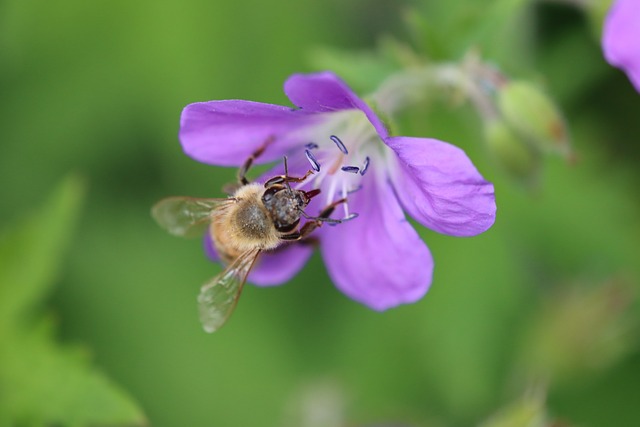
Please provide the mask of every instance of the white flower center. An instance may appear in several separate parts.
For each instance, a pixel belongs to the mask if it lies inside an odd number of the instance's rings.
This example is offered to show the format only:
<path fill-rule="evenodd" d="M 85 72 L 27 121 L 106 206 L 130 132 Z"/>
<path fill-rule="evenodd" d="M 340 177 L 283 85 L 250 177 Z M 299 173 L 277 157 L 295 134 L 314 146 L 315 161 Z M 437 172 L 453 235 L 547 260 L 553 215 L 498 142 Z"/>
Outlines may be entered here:
<path fill-rule="evenodd" d="M 380 139 L 375 129 L 362 111 L 353 109 L 330 113 L 326 113 L 326 119 L 319 125 L 304 130 L 300 137 L 302 141 L 308 141 L 303 151 L 311 167 L 315 172 L 306 182 L 302 183 L 297 187 L 309 184 L 314 188 L 320 188 L 326 206 L 340 199 L 348 199 L 348 195 L 360 189 L 363 176 L 383 164 L 383 152 L 386 147 Z M 346 219 L 351 216 L 347 201 L 341 205 Z"/>

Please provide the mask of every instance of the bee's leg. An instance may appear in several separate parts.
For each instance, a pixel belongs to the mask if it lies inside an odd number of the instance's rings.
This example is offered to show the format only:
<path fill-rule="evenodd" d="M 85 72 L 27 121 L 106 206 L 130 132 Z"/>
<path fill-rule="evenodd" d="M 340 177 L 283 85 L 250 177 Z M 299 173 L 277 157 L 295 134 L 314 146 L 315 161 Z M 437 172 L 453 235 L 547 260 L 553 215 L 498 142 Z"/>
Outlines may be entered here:
<path fill-rule="evenodd" d="M 303 240 L 324 223 L 337 224 L 353 219 L 358 216 L 355 214 L 351 214 L 348 218 L 338 220 L 330 218 L 329 217 L 338 205 L 346 202 L 347 198 L 343 198 L 332 203 L 323 209 L 320 213 L 318 217 L 308 217 L 302 210 L 302 215 L 309 220 L 302 227 L 299 231 L 282 236 L 281 239 L 286 240 Z"/>
<path fill-rule="evenodd" d="M 263 154 L 268 145 L 275 140 L 275 136 L 270 136 L 257 150 L 253 152 L 250 156 L 239 169 L 237 173 L 237 179 L 240 185 L 247 185 L 249 182 L 246 176 L 247 172 L 251 167 L 256 159 Z"/>
<path fill-rule="evenodd" d="M 265 182 L 264 187 L 267 188 L 274 185 L 287 183 L 294 182 L 302 182 L 306 180 L 309 176 L 313 174 L 313 170 L 308 170 L 303 177 L 293 177 L 285 175 L 279 175 L 271 178 Z"/>
<path fill-rule="evenodd" d="M 294 182 L 302 182 L 304 181 L 315 172 L 312 170 L 308 170 L 303 177 L 295 177 L 289 176 L 288 171 L 288 167 L 287 158 L 288 157 L 284 156 L 284 164 L 285 174 L 283 175 L 274 176 L 265 182 L 264 187 L 268 188 L 274 185 L 284 184 L 290 189 L 289 183 Z M 312 190 L 314 193 L 315 191 L 319 192 L 319 190 Z"/>

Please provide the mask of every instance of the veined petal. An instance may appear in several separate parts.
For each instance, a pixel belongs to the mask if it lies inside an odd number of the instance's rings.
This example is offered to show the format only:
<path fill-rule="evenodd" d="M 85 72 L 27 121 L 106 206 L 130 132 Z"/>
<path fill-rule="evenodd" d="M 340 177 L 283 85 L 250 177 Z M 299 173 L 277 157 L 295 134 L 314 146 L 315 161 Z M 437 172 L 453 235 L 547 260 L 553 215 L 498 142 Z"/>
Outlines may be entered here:
<path fill-rule="evenodd" d="M 203 163 L 225 166 L 237 166 L 242 164 L 249 156 L 263 145 L 267 140 L 272 139 L 265 151 L 255 162 L 264 163 L 272 161 L 282 156 L 291 148 L 301 143 L 295 132 L 316 123 L 323 118 L 302 111 L 276 105 L 238 100 L 227 101 L 214 101 L 189 104 L 182 112 L 179 136 L 184 152 L 194 159 Z"/>
<path fill-rule="evenodd" d="M 496 209 L 493 185 L 482 177 L 463 150 L 450 144 L 433 139 L 406 137 L 393 137 L 385 140 L 386 144 L 398 155 L 397 166 L 390 171 L 396 191 L 403 206 L 414 219 L 429 228 L 442 233 L 455 236 L 471 236 L 484 232 L 494 223 Z"/>
<path fill-rule="evenodd" d="M 609 63 L 624 70 L 634 86 L 640 93 L 640 24 L 640 1 L 636 0 L 615 0 L 612 5 L 604 22 L 602 43 L 605 57 Z"/>
<path fill-rule="evenodd" d="M 313 245 L 305 243 L 290 243 L 279 247 L 275 250 L 262 252 L 247 279 L 248 282 L 259 286 L 271 286 L 283 284 L 293 278 L 306 263 L 313 252 Z M 204 239 L 205 254 L 213 261 L 221 262 L 208 233 L 206 233 Z"/>
<path fill-rule="evenodd" d="M 350 89 L 347 84 L 333 73 L 329 72 L 321 72 L 309 74 L 295 74 L 288 78 L 284 86 L 285 93 L 293 104 L 308 112 L 319 113 L 351 109 L 358 109 L 363 111 L 380 136 L 384 138 L 388 136 L 388 131 L 382 122 L 369 106 Z"/>
<path fill-rule="evenodd" d="M 429 250 L 405 217 L 391 186 L 382 175 L 377 177 L 372 173 L 363 179 L 363 188 L 352 195 L 349 204 L 351 211 L 359 213 L 358 217 L 346 223 L 332 227 L 325 224 L 321 229 L 321 251 L 330 276 L 338 288 L 348 296 L 376 310 L 384 310 L 405 303 L 415 302 L 425 294 L 431 284 L 433 268 L 433 260 Z"/>

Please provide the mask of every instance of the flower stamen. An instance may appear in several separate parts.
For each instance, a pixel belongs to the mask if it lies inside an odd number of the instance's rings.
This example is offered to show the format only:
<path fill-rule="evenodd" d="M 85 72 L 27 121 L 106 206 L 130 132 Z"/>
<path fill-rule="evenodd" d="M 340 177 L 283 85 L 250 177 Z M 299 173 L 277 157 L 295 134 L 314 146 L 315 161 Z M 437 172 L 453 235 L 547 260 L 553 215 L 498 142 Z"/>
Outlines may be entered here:
<path fill-rule="evenodd" d="M 342 171 L 350 173 L 357 174 L 360 170 L 360 168 L 356 166 L 342 166 L 341 169 Z"/>
<path fill-rule="evenodd" d="M 312 179 L 314 188 L 322 189 L 323 197 L 327 205 L 335 204 L 335 198 L 343 198 L 342 216 L 344 221 L 356 218 L 358 214 L 351 212 L 347 197 L 351 194 L 361 189 L 360 179 L 369 169 L 371 158 L 364 155 L 368 150 L 367 145 L 375 140 L 370 124 L 363 115 L 352 121 L 353 115 L 340 117 L 326 124 L 321 128 L 307 134 L 303 137 L 309 142 L 304 145 L 305 156 L 315 172 Z M 338 147 L 337 151 L 329 146 L 334 144 Z M 322 138 L 317 137 L 322 134 L 328 135 Z"/>
<path fill-rule="evenodd" d="M 366 156 L 363 168 L 359 172 L 361 176 L 364 176 L 368 169 L 370 163 L 370 159 L 369 156 Z"/>
<path fill-rule="evenodd" d="M 311 149 L 305 149 L 305 155 L 312 167 L 316 172 L 320 172 L 320 165 L 317 160 L 313 154 L 310 150 Z"/>
<path fill-rule="evenodd" d="M 348 192 L 345 184 L 343 181 L 341 192 L 343 200 L 346 200 L 343 204 L 344 212 L 344 216 L 347 217 L 349 216 L 348 200 L 347 197 Z"/>
<path fill-rule="evenodd" d="M 346 147 L 340 139 L 335 135 L 331 135 L 330 138 L 333 141 L 343 154 L 347 155 L 348 153 L 348 151 Z"/>
<path fill-rule="evenodd" d="M 358 185 L 358 186 L 352 189 L 349 189 L 347 192 L 347 194 L 351 194 L 356 192 L 362 189 L 363 187 L 362 185 Z"/>

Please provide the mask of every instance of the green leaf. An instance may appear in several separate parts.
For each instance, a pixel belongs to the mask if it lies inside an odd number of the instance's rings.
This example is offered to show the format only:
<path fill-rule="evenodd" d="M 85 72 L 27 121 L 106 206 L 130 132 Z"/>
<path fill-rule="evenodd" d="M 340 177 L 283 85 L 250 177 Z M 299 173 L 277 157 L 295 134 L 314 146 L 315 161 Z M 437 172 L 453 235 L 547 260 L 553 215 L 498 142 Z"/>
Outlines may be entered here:
<path fill-rule="evenodd" d="M 21 320 L 46 297 L 54 282 L 78 213 L 83 190 L 83 182 L 77 177 L 71 177 L 66 180 L 55 192 L 40 212 L 23 219 L 20 225 L 1 234 L 0 239 L 0 337 L 3 329 L 15 326 L 16 322 Z"/>
<path fill-rule="evenodd" d="M 90 366 L 87 351 L 77 346 L 60 346 L 54 339 L 54 324 L 50 318 L 43 316 L 41 304 L 54 285 L 79 212 L 84 186 L 80 178 L 72 177 L 65 180 L 57 189 L 51 198 L 39 212 L 24 219 L 20 225 L 4 233 L 0 239 L 0 426 L 36 426 L 53 425 L 74 426 L 141 425 L 145 422 L 142 413 L 129 396 Z"/>

